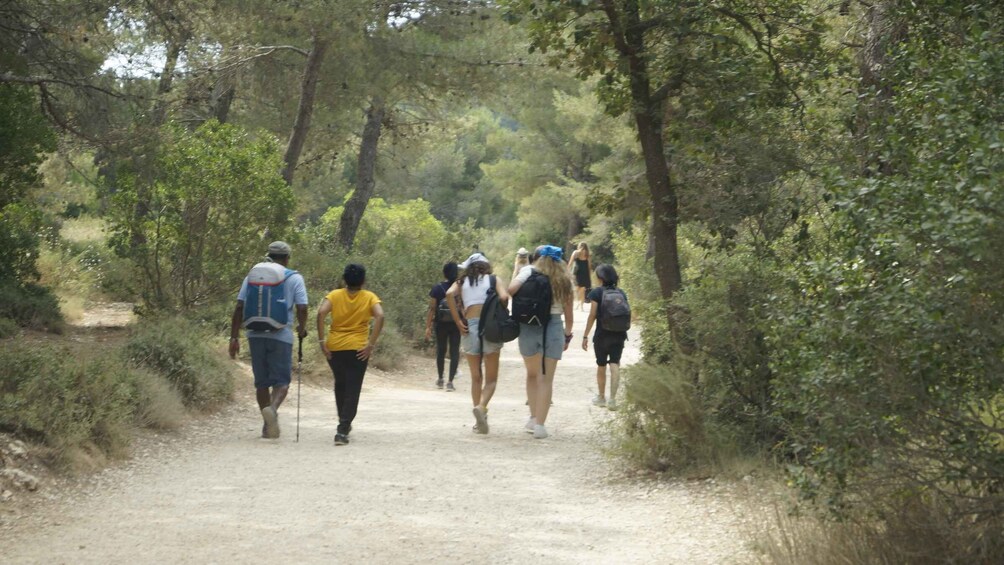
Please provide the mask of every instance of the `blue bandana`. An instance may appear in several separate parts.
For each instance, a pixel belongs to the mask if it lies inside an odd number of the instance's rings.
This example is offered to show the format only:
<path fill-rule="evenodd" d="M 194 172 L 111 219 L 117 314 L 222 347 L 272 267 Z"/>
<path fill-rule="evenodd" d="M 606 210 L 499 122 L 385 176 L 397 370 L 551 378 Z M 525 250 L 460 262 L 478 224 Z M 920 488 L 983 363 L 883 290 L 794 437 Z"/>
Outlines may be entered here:
<path fill-rule="evenodd" d="M 556 261 L 561 262 L 563 261 L 563 250 L 558 247 L 550 245 L 545 245 L 539 254 L 543 257 L 548 257 Z"/>

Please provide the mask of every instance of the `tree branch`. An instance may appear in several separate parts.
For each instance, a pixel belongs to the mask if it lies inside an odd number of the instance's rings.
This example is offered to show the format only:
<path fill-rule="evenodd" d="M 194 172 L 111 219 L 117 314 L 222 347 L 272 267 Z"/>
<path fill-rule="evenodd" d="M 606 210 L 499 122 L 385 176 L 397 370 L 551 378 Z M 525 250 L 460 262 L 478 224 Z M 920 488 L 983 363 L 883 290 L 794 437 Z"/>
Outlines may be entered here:
<path fill-rule="evenodd" d="M 49 84 L 58 84 L 78 88 L 93 90 L 117 98 L 126 98 L 130 96 L 91 84 L 52 77 L 30 76 L 24 76 L 14 75 L 10 73 L 2 73 L 0 76 L 0 83 L 18 83 L 42 87 Z"/>

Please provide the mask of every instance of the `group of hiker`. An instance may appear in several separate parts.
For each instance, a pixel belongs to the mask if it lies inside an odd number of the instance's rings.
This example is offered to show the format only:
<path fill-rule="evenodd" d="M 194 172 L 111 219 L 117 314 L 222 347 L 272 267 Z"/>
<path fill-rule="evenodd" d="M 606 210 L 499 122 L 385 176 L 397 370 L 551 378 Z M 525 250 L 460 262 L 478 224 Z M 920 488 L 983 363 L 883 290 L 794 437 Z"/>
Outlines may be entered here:
<path fill-rule="evenodd" d="M 566 264 L 561 247 L 541 245 L 532 254 L 523 247 L 517 252 L 512 280 L 507 285 L 492 273 L 492 264 L 485 255 L 477 251 L 460 264 L 449 262 L 443 267 L 444 280 L 431 288 L 426 323 L 426 338 L 436 335 L 437 387 L 453 391 L 461 347 L 469 363 L 475 433 L 488 434 L 488 407 L 497 385 L 500 352 L 505 342 L 516 340 L 526 368 L 526 391 L 529 413 L 525 428 L 538 440 L 549 436 L 545 426 L 550 408 L 556 365 L 573 339 L 573 303 L 578 289 L 580 309 L 591 303 L 582 348 L 588 350 L 589 334 L 595 324 L 593 344 L 596 357 L 598 394 L 592 403 L 615 410 L 620 360 L 631 319 L 626 295 L 617 287 L 618 277 L 614 267 L 604 264 L 593 270 L 588 245 L 581 243 Z M 254 265 L 240 287 L 231 321 L 230 357 L 235 358 L 240 348 L 240 329 L 246 330 L 257 401 L 263 421 L 262 437 L 272 439 L 280 437 L 278 411 L 287 395 L 292 378 L 294 327 L 301 344 L 299 355 L 302 362 L 302 340 L 307 336 L 308 300 L 304 277 L 289 268 L 291 249 L 287 242 L 277 241 L 270 244 L 264 261 Z M 348 445 L 367 365 L 383 330 L 384 313 L 378 296 L 365 288 L 367 270 L 361 264 L 348 264 L 342 274 L 343 287 L 330 291 L 319 305 L 316 316 L 318 342 L 332 372 L 338 419 L 334 445 Z M 605 395 L 607 365 L 611 367 L 609 400 Z M 593 273 L 602 286 L 590 289 Z M 450 360 L 448 374 L 445 364 L 447 352 Z"/>
<path fill-rule="evenodd" d="M 512 281 L 506 286 L 492 272 L 491 262 L 477 251 L 460 264 L 449 262 L 442 268 L 445 280 L 433 286 L 429 294 L 429 308 L 426 320 L 426 336 L 436 335 L 437 387 L 444 388 L 445 356 L 449 349 L 450 369 L 444 389 L 452 391 L 458 363 L 458 349 L 461 344 L 470 369 L 475 433 L 489 433 L 488 406 L 497 386 L 500 352 L 505 342 L 516 340 L 526 369 L 526 392 L 529 416 L 524 429 L 538 439 L 549 437 L 546 422 L 552 401 L 553 381 L 557 364 L 573 340 L 574 300 L 577 289 L 582 309 L 591 304 L 582 346 L 585 351 L 589 349 L 589 332 L 596 326 L 592 341 L 596 357 L 598 393 L 592 403 L 615 411 L 621 357 L 630 324 L 630 310 L 625 293 L 618 288 L 618 274 L 611 265 L 603 264 L 593 269 L 587 244 L 581 243 L 566 265 L 561 247 L 542 245 L 531 254 L 523 247 L 516 253 Z M 610 365 L 610 397 L 606 396 L 606 367 Z M 591 288 L 593 273 L 601 283 L 601 287 Z"/>

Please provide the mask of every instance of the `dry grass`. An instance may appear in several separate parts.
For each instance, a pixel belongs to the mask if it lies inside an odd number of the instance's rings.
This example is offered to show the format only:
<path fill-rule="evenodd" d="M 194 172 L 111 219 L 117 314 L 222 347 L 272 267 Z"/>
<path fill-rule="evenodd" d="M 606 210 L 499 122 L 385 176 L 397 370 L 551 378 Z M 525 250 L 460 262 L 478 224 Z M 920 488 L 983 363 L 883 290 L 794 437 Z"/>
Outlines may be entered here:
<path fill-rule="evenodd" d="M 60 237 L 64 240 L 75 243 L 90 243 L 103 241 L 105 238 L 105 223 L 102 219 L 86 216 L 68 219 L 64 220 L 60 232 Z"/>

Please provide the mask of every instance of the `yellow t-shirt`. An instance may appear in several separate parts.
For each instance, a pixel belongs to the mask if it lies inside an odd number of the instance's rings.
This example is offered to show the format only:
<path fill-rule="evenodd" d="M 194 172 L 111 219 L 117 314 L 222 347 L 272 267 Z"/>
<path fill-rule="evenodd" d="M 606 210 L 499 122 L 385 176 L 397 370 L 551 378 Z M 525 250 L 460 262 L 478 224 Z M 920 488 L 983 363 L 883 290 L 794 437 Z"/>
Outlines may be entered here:
<path fill-rule="evenodd" d="M 380 300 L 374 293 L 367 290 L 360 290 L 352 297 L 347 289 L 338 289 L 331 292 L 325 297 L 331 305 L 331 320 L 326 345 L 329 351 L 357 351 L 362 349 L 366 346 L 369 335 L 369 325 L 372 318 L 372 309 L 375 304 L 379 304 Z"/>

